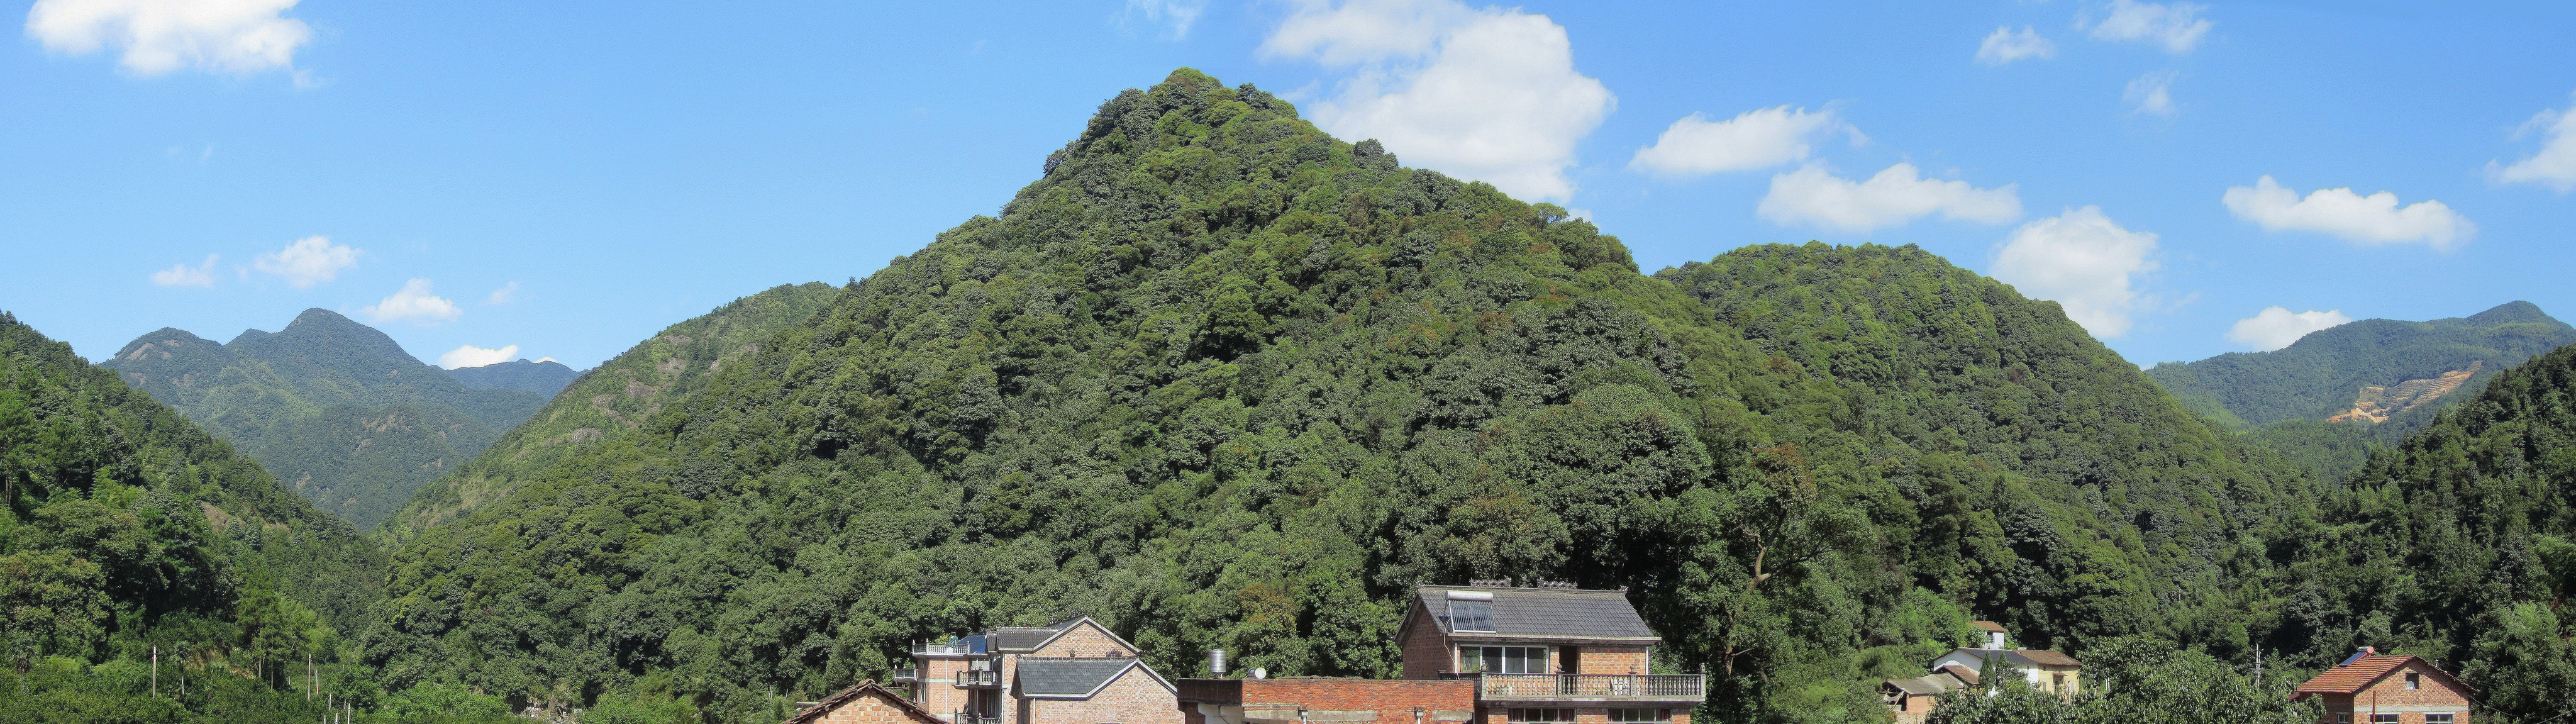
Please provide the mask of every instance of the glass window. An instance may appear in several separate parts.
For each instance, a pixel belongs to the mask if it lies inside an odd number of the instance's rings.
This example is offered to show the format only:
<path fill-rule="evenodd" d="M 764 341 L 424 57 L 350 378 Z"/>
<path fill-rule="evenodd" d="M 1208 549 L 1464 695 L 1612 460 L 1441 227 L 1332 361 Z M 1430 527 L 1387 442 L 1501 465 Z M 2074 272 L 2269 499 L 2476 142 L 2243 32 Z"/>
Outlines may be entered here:
<path fill-rule="evenodd" d="M 1491 601 L 1453 600 L 1448 603 L 1453 630 L 1459 631 L 1494 632 L 1491 616 Z"/>
<path fill-rule="evenodd" d="M 2373 714 L 2369 716 L 2370 724 L 2398 724 L 2400 720 L 2398 714 L 2390 713 L 2383 714 Z"/>
<path fill-rule="evenodd" d="M 1546 647 L 1462 646 L 1459 651 L 1457 672 L 1465 673 L 1548 673 L 1548 651 Z"/>
<path fill-rule="evenodd" d="M 1659 724 L 1670 721 L 1669 709 L 1623 708 L 1613 708 L 1608 711 L 1608 721 L 1614 724 Z M 1910 709 L 1910 696 L 1902 698 L 1900 703 L 1901 711 Z"/>
<path fill-rule="evenodd" d="M 2431 713 L 2425 715 L 2425 724 L 2453 724 L 2454 720 L 2454 713 Z"/>
<path fill-rule="evenodd" d="M 2351 724 L 2352 716 L 2350 712 L 2342 712 L 2336 714 L 2336 720 L 2337 724 Z"/>
<path fill-rule="evenodd" d="M 1516 708 L 1508 710 L 1508 719 L 1512 722 L 1571 722 L 1575 721 L 1573 709 L 1522 709 Z"/>
<path fill-rule="evenodd" d="M 2404 680 L 2406 689 L 2413 690 L 2420 688 L 2420 673 L 2414 672 L 2409 672 L 2405 674 Z"/>

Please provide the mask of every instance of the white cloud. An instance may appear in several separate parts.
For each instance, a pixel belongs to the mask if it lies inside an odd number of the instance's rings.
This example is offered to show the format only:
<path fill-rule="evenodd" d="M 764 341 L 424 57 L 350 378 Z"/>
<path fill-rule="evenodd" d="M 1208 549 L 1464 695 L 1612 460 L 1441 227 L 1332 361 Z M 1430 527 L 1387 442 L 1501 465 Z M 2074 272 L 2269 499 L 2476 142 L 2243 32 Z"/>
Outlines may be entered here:
<path fill-rule="evenodd" d="M 2257 315 L 2236 321 L 2226 336 L 2230 340 L 2246 345 L 2257 351 L 2270 351 L 2284 348 L 2309 333 L 2349 323 L 2352 319 L 2336 310 L 2293 313 L 2281 306 L 2270 306 L 2260 311 Z"/>
<path fill-rule="evenodd" d="M 2499 183 L 2536 183 L 2546 185 L 2561 193 L 2576 190 L 2576 105 L 2567 110 L 2544 109 L 2514 133 L 2517 139 L 2526 137 L 2537 130 L 2548 138 L 2540 152 L 2504 167 L 2492 161 L 2487 168 L 2491 178 Z"/>
<path fill-rule="evenodd" d="M 1997 248 L 1989 275 L 2012 285 L 2025 297 L 2059 302 L 2068 317 L 2098 337 L 2118 337 L 2132 327 L 2132 313 L 2148 303 L 2133 287 L 2134 276 L 2158 268 L 2151 257 L 2158 247 L 2158 234 L 2127 230 L 2110 220 L 2095 206 L 2087 206 L 2023 225 Z"/>
<path fill-rule="evenodd" d="M 2130 0 L 2113 0 L 2106 18 L 2097 24 L 2090 24 L 2090 36 L 2098 40 L 2121 41 L 2143 40 L 2162 44 L 2170 52 L 2178 54 L 2189 53 L 2214 26 L 2213 21 L 2197 16 L 2209 6 L 2183 2 L 2167 4 L 2134 2 Z M 2087 18 L 2079 14 L 2077 26 L 2080 30 L 2088 26 Z"/>
<path fill-rule="evenodd" d="M 438 366 L 449 370 L 478 367 L 510 361 L 516 357 L 520 348 L 514 344 L 495 349 L 477 347 L 470 344 L 466 344 L 440 355 L 437 362 Z"/>
<path fill-rule="evenodd" d="M 2227 189 L 2221 200 L 2237 217 L 2255 222 L 2268 231 L 2295 230 L 2316 231 L 2367 244 L 2421 242 L 2445 251 L 2473 238 L 2476 226 L 2441 202 L 2432 199 L 2401 207 L 2397 195 L 2384 191 L 2365 197 L 2347 188 L 2320 189 L 2301 199 L 2294 190 L 2281 186 L 2266 174 L 2252 187 L 2235 186 Z"/>
<path fill-rule="evenodd" d="M 1936 213 L 1950 219 L 2001 224 L 2019 216 L 2022 210 L 2014 183 L 1991 189 L 1978 189 L 1961 180 L 1921 179 L 1917 167 L 1900 161 L 1861 183 L 1838 177 L 1821 164 L 1810 164 L 1792 172 L 1775 175 L 1769 191 L 1757 206 L 1757 214 L 1778 224 L 1808 223 L 1824 229 L 1856 233 L 1900 225 Z"/>
<path fill-rule="evenodd" d="M 518 282 L 512 281 L 490 292 L 486 300 L 486 305 L 501 305 L 508 304 L 516 300 L 520 287 Z"/>
<path fill-rule="evenodd" d="M 1729 120 L 1713 121 L 1696 112 L 1671 124 L 1651 146 L 1638 149 L 1629 167 L 1668 176 L 1694 176 L 1726 171 L 1754 170 L 1807 159 L 1812 150 L 1811 139 L 1838 129 L 1848 132 L 1856 145 L 1867 140 L 1857 129 L 1840 120 L 1831 109 L 1810 112 L 1785 106 L 1747 111 Z"/>
<path fill-rule="evenodd" d="M 540 363 L 547 362 L 557 362 L 558 360 L 549 356 L 545 356 L 534 361 Z"/>
<path fill-rule="evenodd" d="M 2046 38 L 2038 35 L 2032 27 L 2026 25 L 2019 33 L 2015 33 L 2007 26 L 2001 26 L 1983 39 L 1976 54 L 1976 61 L 1991 66 L 2001 66 L 2021 59 L 2034 57 L 2045 59 L 2054 57 L 2056 50 L 2054 43 Z"/>
<path fill-rule="evenodd" d="M 110 45 L 122 48 L 121 64 L 129 71 L 149 77 L 188 67 L 233 74 L 248 74 L 271 69 L 292 67 L 293 53 L 312 37 L 312 29 L 301 20 L 281 16 L 298 0 L 37 0 L 28 13 L 25 32 L 50 50 L 77 55 L 88 54 Z"/>
<path fill-rule="evenodd" d="M 1142 16 L 1147 22 L 1166 23 L 1171 29 L 1173 39 L 1184 38 L 1197 18 L 1203 13 L 1207 5 L 1206 0 L 1127 0 L 1125 12 L 1131 16 Z"/>
<path fill-rule="evenodd" d="M 284 277 L 291 285 L 300 288 L 308 288 L 319 283 L 333 280 L 339 270 L 352 266 L 356 263 L 359 251 L 345 245 L 333 245 L 327 237 L 316 235 L 297 240 L 278 252 L 260 255 L 252 264 L 259 271 Z"/>
<path fill-rule="evenodd" d="M 432 282 L 428 279 L 410 279 L 402 289 L 376 304 L 359 310 L 377 322 L 408 321 L 418 324 L 455 320 L 461 316 L 461 310 L 453 301 L 433 295 Z"/>
<path fill-rule="evenodd" d="M 2148 73 L 2129 83 L 2124 92 L 2124 100 L 2132 105 L 2133 112 L 2169 116 L 2175 112 L 2170 95 L 2170 86 L 2178 74 L 2174 71 L 2160 71 Z"/>
<path fill-rule="evenodd" d="M 1376 138 L 1408 163 L 1492 184 L 1507 193 L 1525 199 L 1571 200 L 1577 188 L 1564 172 L 1575 163 L 1575 143 L 1596 128 L 1615 105 L 1616 97 L 1597 80 L 1575 71 L 1567 32 L 1547 17 L 1498 8 L 1472 9 L 1454 0 L 1348 0 L 1337 7 L 1317 0 L 1304 3 L 1264 41 L 1259 53 L 1266 58 L 1301 58 L 1357 70 L 1332 96 L 1305 104 L 1320 127 L 1342 138 Z"/>
<path fill-rule="evenodd" d="M 214 284 L 212 270 L 218 259 L 218 255 L 210 254 L 200 265 L 192 267 L 183 263 L 175 265 L 171 268 L 154 272 L 150 277 L 152 283 L 161 286 L 195 286 L 211 288 Z"/>

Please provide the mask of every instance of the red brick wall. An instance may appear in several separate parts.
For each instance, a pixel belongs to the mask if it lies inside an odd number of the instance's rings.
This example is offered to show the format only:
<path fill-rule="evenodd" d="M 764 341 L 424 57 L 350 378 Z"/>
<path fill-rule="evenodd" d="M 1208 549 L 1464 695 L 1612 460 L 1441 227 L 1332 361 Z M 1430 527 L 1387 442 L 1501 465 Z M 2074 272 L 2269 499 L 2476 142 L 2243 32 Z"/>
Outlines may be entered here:
<path fill-rule="evenodd" d="M 1648 648 L 1641 646 L 1630 647 L 1610 646 L 1582 646 L 1578 658 L 1579 674 L 1649 674 Z"/>
<path fill-rule="evenodd" d="M 1030 724 L 1181 724 L 1183 719 L 1174 692 L 1164 687 L 1140 668 L 1131 668 L 1093 697 L 1083 700 L 1027 699 Z"/>
<path fill-rule="evenodd" d="M 871 694 L 857 697 L 830 711 L 815 721 L 821 724 L 930 724 L 915 718 L 898 705 L 887 701 L 888 695 Z"/>
<path fill-rule="evenodd" d="M 1436 679 L 1440 673 L 1455 670 L 1455 653 L 1439 630 L 1436 622 L 1428 619 L 1418 601 L 1408 606 L 1409 637 L 1402 642 L 1403 664 L 1402 676 L 1406 679 Z"/>
<path fill-rule="evenodd" d="M 1424 724 L 1434 724 L 1437 712 L 1471 712 L 1474 707 L 1474 682 L 1463 680 L 1375 680 L 1344 678 L 1287 678 L 1242 681 L 1242 702 L 1245 709 L 1306 707 L 1310 712 L 1325 711 L 1340 713 L 1375 711 L 1375 724 L 1415 724 L 1414 711 L 1417 707 L 1424 709 Z"/>
<path fill-rule="evenodd" d="M 2348 698 L 2340 696 L 2328 696 L 2325 721 L 2334 722 L 2336 712 L 2347 711 L 2353 713 L 2353 724 L 2368 724 L 2368 717 L 2373 711 L 2398 714 L 2401 724 L 2423 724 L 2425 713 L 2453 712 L 2455 724 L 2469 724 L 2471 717 L 2470 706 L 2464 692 L 2454 688 L 2454 682 L 2448 677 L 2429 668 L 2418 661 L 2390 674 Z M 2421 688 L 2412 690 L 2405 689 L 2405 675 L 2408 671 L 2421 674 Z"/>
<path fill-rule="evenodd" d="M 1109 633 L 1086 620 L 1057 637 L 1047 644 L 1025 655 L 1044 658 L 1054 657 L 1071 658 L 1100 658 L 1112 652 L 1118 652 L 1130 657 L 1138 654 L 1133 649 L 1119 644 Z"/>

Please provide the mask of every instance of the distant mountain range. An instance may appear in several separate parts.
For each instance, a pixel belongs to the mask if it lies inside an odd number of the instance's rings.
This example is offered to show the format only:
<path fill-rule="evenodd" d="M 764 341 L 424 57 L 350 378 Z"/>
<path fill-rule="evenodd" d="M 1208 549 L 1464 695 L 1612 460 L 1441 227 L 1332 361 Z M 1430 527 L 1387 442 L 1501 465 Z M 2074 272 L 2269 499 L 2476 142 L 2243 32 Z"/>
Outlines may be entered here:
<path fill-rule="evenodd" d="M 404 503 L 421 484 L 458 465 L 525 419 L 576 374 L 561 364 L 521 362 L 450 372 L 422 363 L 381 332 L 325 309 L 307 309 L 279 333 L 247 329 L 228 343 L 218 344 L 183 330 L 166 328 L 138 337 L 101 365 L 114 368 L 128 383 L 180 412 L 259 462 L 284 485 L 362 529 L 371 528 Z"/>
<path fill-rule="evenodd" d="M 2268 352 L 2230 353 L 2190 363 L 2167 362 L 2150 369 L 2147 374 L 2196 411 L 2238 429 L 2292 420 L 2351 421 L 2417 427 L 2435 411 L 2472 395 L 2492 374 L 2564 345 L 2576 343 L 2576 328 L 2553 318 L 2529 302 L 2514 301 L 2468 317 L 2417 322 L 2383 319 L 2366 319 L 2311 333 L 2285 348 Z"/>
<path fill-rule="evenodd" d="M 510 389 L 536 393 L 550 397 L 572 383 L 581 373 L 553 360 L 532 362 L 524 359 L 478 367 L 444 370 L 468 388 L 491 389 Z"/>

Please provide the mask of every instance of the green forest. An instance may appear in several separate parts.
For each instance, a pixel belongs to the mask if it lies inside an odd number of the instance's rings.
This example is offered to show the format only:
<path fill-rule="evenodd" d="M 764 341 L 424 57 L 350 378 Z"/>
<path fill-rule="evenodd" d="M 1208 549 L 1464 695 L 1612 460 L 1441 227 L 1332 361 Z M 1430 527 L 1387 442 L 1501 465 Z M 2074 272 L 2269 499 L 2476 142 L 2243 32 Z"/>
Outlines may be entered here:
<path fill-rule="evenodd" d="M 1110 99 L 996 216 L 976 216 L 862 280 L 777 287 L 672 326 L 583 376 L 420 489 L 363 537 L 200 428 L 276 430 L 290 404 L 253 401 L 247 381 L 185 418 L 144 393 L 178 381 L 137 364 L 223 346 L 155 333 L 96 368 L 12 320 L 0 325 L 0 468 L 10 486 L 0 583 L 14 614 L 0 711 L 88 712 L 152 706 L 167 721 L 305 717 L 336 701 L 391 721 L 474 720 L 534 706 L 610 722 L 775 722 L 822 695 L 907 665 L 907 641 L 1088 613 L 1139 645 L 1167 676 L 1202 676 L 1210 647 L 1281 675 L 1394 676 L 1402 601 L 1413 583 L 1487 579 L 1623 587 L 1661 636 L 1656 671 L 1710 673 L 1709 721 L 1886 722 L 1877 686 L 1976 636 L 1971 619 L 2003 622 L 2021 645 L 2074 653 L 2110 692 L 2069 701 L 2018 689 L 1937 709 L 1941 722 L 2315 720 L 2287 689 L 2361 645 L 2435 658 L 2479 688 L 2481 718 L 2539 724 L 2576 712 L 2576 624 L 2558 611 L 2576 585 L 2576 511 L 2563 502 L 2576 462 L 2576 348 L 2546 351 L 2563 324 L 2511 304 L 2462 322 L 2516 354 L 2397 440 L 2311 412 L 2195 363 L 2141 371 L 2045 302 L 1912 246 L 1755 245 L 1647 275 L 1615 238 L 1563 210 L 1402 164 L 1377 142 L 1331 139 L 1274 95 L 1185 70 Z M 208 698 L 155 700 L 132 686 L 142 657 L 166 643 Z M 2316 333 L 2275 357 L 2330 367 L 2339 329 Z M 288 374 L 266 362 L 233 364 L 224 375 Z M 81 516 L 133 522 L 109 540 Z"/>
<path fill-rule="evenodd" d="M 446 371 L 419 362 L 385 334 L 327 310 L 310 308 L 277 334 L 251 329 L 222 345 L 169 327 L 139 337 L 102 364 L 118 371 L 123 378 L 233 445 L 322 509 L 369 530 L 394 513 L 426 482 L 446 474 L 531 415 L 554 393 L 534 391 L 553 370 L 484 379 L 470 386 Z"/>

